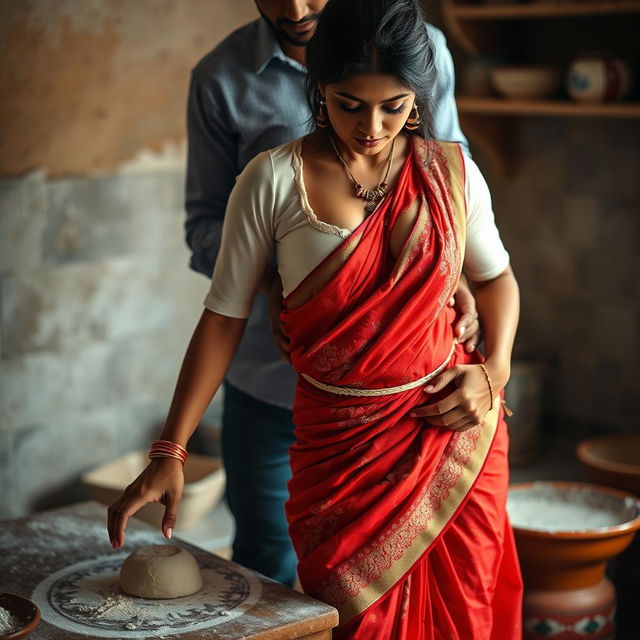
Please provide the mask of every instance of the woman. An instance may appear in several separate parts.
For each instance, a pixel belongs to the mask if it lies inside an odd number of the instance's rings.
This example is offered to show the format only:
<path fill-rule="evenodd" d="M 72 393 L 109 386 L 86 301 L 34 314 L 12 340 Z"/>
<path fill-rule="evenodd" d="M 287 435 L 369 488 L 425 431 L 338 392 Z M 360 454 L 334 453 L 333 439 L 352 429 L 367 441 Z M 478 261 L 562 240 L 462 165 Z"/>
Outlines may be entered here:
<path fill-rule="evenodd" d="M 297 439 L 291 450 L 292 478 L 287 513 L 304 591 L 339 608 L 338 638 L 377 639 L 519 639 L 521 579 L 505 507 L 508 478 L 506 426 L 502 418 L 501 391 L 507 382 L 518 313 L 518 289 L 493 220 L 487 187 L 475 164 L 463 156 L 458 145 L 430 140 L 425 87 L 429 81 L 429 41 L 417 0 L 329 0 L 307 49 L 310 95 L 319 128 L 307 137 L 259 155 L 244 169 L 229 200 L 221 249 L 205 309 L 188 348 L 161 440 L 152 446 L 150 465 L 109 510 L 109 534 L 114 548 L 122 545 L 127 518 L 152 499 L 166 504 L 163 532 L 170 538 L 183 483 L 184 447 L 222 379 L 241 336 L 255 291 L 275 249 L 284 297 L 283 319 L 293 365 L 300 375 L 293 412 Z M 485 336 L 486 358 L 465 352 L 454 337 L 455 313 L 448 304 L 463 267 L 474 288 Z"/>

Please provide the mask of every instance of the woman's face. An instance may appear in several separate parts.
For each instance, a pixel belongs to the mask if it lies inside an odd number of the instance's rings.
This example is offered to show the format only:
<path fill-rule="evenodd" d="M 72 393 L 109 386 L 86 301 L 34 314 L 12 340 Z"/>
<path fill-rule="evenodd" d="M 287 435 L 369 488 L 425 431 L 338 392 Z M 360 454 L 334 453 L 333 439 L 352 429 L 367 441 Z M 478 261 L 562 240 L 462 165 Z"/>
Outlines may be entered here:
<path fill-rule="evenodd" d="M 326 107 L 331 126 L 336 135 L 355 153 L 363 155 L 374 155 L 382 151 L 398 134 L 404 126 L 415 100 L 415 93 L 403 86 L 395 76 L 383 74 L 357 74 L 349 77 L 338 83 L 320 86 L 320 90 L 326 101 Z"/>

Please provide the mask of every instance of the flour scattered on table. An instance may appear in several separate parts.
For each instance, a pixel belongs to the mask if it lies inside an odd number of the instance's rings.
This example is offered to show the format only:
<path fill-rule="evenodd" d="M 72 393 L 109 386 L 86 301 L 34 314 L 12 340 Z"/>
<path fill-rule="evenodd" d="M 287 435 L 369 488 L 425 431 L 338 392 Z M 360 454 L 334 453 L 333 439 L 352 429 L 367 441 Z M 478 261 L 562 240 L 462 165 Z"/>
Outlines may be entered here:
<path fill-rule="evenodd" d="M 108 595 L 98 602 L 92 602 L 93 597 L 89 591 L 84 598 L 74 598 L 71 604 L 76 606 L 78 611 L 86 615 L 88 620 L 106 620 L 122 623 L 127 630 L 136 630 L 138 624 L 148 621 L 153 615 L 152 608 L 157 609 L 157 615 L 163 616 L 166 612 L 159 611 L 163 607 L 160 603 L 146 605 L 146 607 L 141 607 L 134 598 L 114 592 Z M 130 621 L 135 620 L 137 624 Z"/>
<path fill-rule="evenodd" d="M 8 610 L 1 606 L 0 607 L 0 635 L 7 635 L 19 629 L 21 625 L 19 620 L 14 616 Z"/>

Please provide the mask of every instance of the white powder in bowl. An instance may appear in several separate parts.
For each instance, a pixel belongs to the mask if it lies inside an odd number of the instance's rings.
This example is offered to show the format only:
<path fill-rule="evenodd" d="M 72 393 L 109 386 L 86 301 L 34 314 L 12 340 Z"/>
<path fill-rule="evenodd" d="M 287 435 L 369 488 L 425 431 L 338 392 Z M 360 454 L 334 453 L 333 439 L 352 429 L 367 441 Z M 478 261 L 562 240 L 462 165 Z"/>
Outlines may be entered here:
<path fill-rule="evenodd" d="M 14 616 L 6 609 L 0 605 L 0 635 L 7 635 L 16 631 L 20 628 L 21 625 L 18 619 Z"/>
<path fill-rule="evenodd" d="M 591 531 L 623 524 L 638 516 L 638 510 L 632 499 L 627 500 L 586 488 L 578 487 L 563 488 L 536 482 L 530 489 L 517 489 L 509 491 L 508 510 L 510 519 L 513 526 L 526 529 L 551 532 L 566 531 Z"/>

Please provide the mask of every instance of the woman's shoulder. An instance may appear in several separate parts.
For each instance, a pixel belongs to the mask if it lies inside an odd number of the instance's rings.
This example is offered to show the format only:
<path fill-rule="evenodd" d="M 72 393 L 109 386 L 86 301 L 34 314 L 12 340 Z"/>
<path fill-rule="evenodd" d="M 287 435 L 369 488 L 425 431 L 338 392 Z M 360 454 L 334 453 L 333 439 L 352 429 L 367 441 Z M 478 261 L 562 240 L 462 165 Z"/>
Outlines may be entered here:
<path fill-rule="evenodd" d="M 285 163 L 290 163 L 291 158 L 295 151 L 297 145 L 304 139 L 300 138 L 295 140 L 267 149 L 256 154 L 246 165 L 242 173 L 246 172 L 267 174 L 273 172 L 275 168 Z"/>
<path fill-rule="evenodd" d="M 293 158 L 296 145 L 299 141 L 295 140 L 260 152 L 249 161 L 236 179 L 235 191 L 237 196 L 252 199 L 258 198 L 269 203 L 274 215 L 289 198 L 294 189 L 294 178 L 295 174 Z"/>
<path fill-rule="evenodd" d="M 267 151 L 273 164 L 279 166 L 282 164 L 288 164 L 290 165 L 292 157 L 298 152 L 306 136 L 302 137 L 272 148 Z"/>
<path fill-rule="evenodd" d="M 304 138 L 298 138 L 298 139 L 285 143 L 258 153 L 245 167 L 243 174 L 250 174 L 251 179 L 256 179 L 265 180 L 276 183 L 286 182 L 287 183 L 291 182 L 293 177 L 292 167 L 296 165 L 295 159 L 300 157 L 301 144 Z"/>

